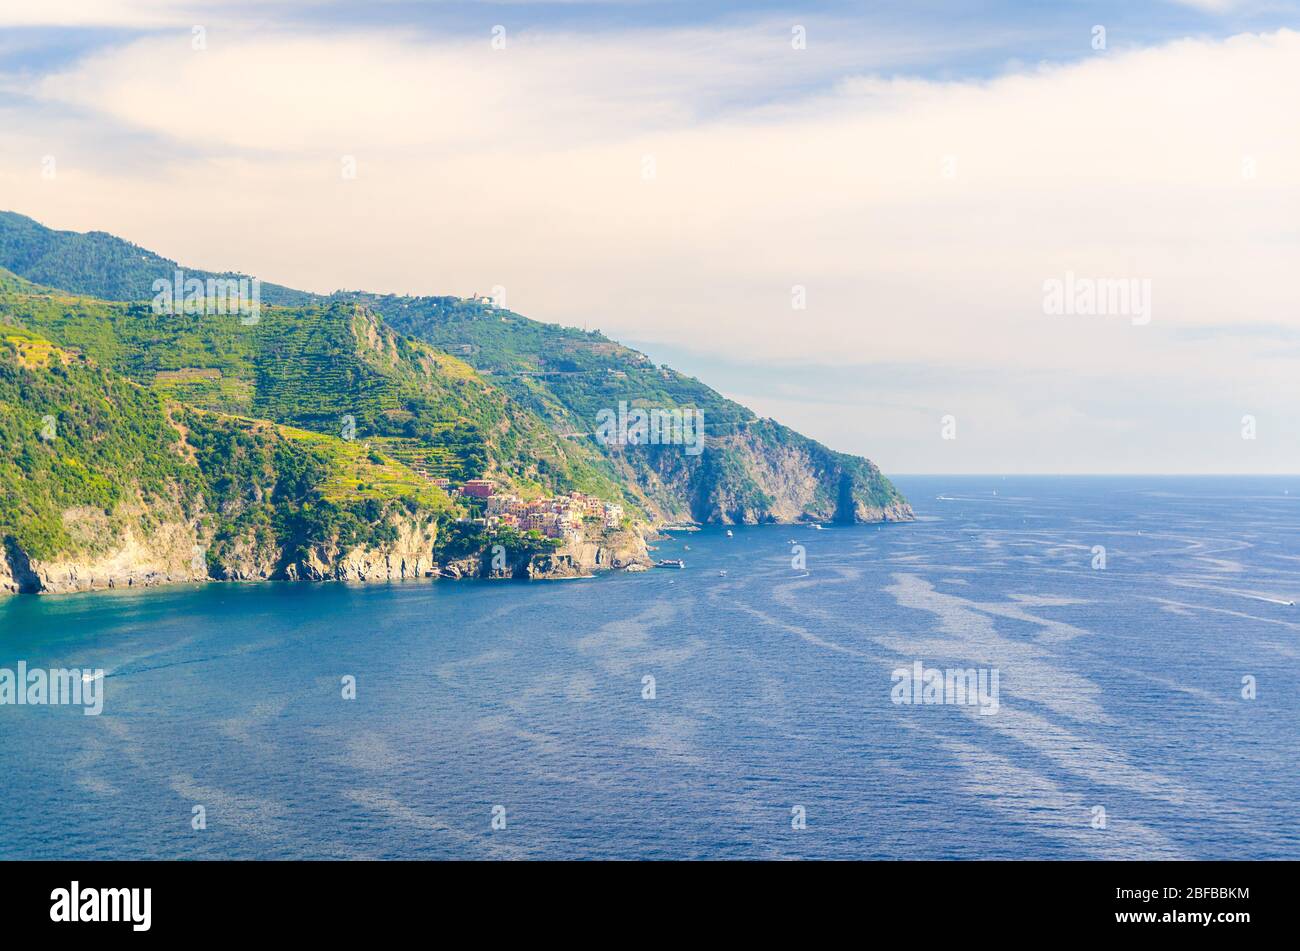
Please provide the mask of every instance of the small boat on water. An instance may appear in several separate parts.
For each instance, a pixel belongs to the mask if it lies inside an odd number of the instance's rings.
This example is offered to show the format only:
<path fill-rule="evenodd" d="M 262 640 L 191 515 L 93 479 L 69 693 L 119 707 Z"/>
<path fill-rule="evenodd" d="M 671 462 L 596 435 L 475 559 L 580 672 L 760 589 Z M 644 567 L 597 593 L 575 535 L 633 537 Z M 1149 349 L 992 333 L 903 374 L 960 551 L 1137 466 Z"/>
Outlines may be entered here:
<path fill-rule="evenodd" d="M 811 528 L 819 531 L 825 528 L 819 523 L 812 523 Z"/>
<path fill-rule="evenodd" d="M 661 568 L 667 568 L 682 569 L 685 567 L 683 559 L 664 559 L 656 562 L 656 567 Z"/>
<path fill-rule="evenodd" d="M 722 577 L 726 577 L 728 572 L 724 569 L 719 571 L 719 576 Z"/>
<path fill-rule="evenodd" d="M 726 532 L 726 537 L 734 537 L 734 534 L 732 530 L 728 529 Z"/>

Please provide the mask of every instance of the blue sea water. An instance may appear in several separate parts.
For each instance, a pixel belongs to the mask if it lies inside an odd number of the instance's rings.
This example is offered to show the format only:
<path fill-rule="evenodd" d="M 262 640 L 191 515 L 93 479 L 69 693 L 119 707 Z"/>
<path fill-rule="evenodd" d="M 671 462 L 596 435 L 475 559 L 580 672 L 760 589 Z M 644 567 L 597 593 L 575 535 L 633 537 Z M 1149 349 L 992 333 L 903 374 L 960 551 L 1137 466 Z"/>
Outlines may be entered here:
<path fill-rule="evenodd" d="M 0 666 L 105 668 L 105 711 L 96 718 L 69 707 L 0 706 L 0 858 L 1300 858 L 1300 664 L 1300 585 L 1300 478 L 1075 478 L 915 477 L 898 479 L 920 519 L 907 525 L 709 529 L 660 543 L 657 557 L 686 559 L 687 568 L 552 583 L 243 584 L 0 599 Z M 896 705 L 891 672 L 919 660 L 926 666 L 997 669 L 1000 689 L 997 714 L 962 705 Z M 343 677 L 356 677 L 357 699 L 342 699 Z M 195 806 L 205 809 L 206 829 L 192 828 Z M 1243 698 L 1244 677 L 1255 678 L 1257 697 Z"/>

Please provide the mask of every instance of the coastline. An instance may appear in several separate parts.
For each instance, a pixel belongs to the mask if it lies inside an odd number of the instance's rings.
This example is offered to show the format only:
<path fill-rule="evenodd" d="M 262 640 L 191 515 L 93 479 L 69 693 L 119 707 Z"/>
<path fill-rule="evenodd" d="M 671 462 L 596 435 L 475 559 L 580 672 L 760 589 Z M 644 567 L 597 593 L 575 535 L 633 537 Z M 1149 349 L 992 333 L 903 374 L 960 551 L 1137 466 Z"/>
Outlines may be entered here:
<path fill-rule="evenodd" d="M 758 522 L 640 523 L 612 535 L 547 552 L 520 552 L 494 567 L 491 552 L 479 552 L 457 559 L 434 561 L 432 551 L 355 548 L 347 551 L 312 552 L 307 557 L 273 568 L 264 564 L 251 571 L 228 572 L 223 578 L 194 568 L 193 545 L 177 544 L 176 531 L 162 532 L 166 544 L 152 547 L 132 538 L 116 550 L 98 559 L 59 559 L 46 563 L 32 561 L 10 549 L 0 561 L 0 595 L 55 595 L 160 588 L 189 584 L 256 582 L 316 582 L 391 583 L 397 581 L 521 580 L 525 581 L 588 580 L 609 572 L 649 570 L 656 566 L 648 543 L 672 538 L 668 532 L 686 533 L 745 524 L 796 527 L 816 524 L 815 518 Z M 898 506 L 872 512 L 880 516 L 841 524 L 878 524 L 916 520 L 910 506 L 905 501 Z"/>

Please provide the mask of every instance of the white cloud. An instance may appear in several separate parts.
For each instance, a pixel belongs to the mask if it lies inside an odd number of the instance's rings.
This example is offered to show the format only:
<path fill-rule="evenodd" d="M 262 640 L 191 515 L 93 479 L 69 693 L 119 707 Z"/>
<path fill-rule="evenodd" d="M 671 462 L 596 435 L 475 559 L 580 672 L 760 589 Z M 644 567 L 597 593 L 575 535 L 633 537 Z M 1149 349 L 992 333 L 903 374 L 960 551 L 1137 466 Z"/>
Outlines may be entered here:
<path fill-rule="evenodd" d="M 47 0 L 41 3 L 29 0 L 0 0 L 0 26 L 126 26 L 149 27 L 184 22 L 184 6 L 164 0 Z"/>
<path fill-rule="evenodd" d="M 1033 69 L 985 82 L 944 83 L 850 75 L 852 65 L 874 57 L 832 37 L 801 52 L 790 49 L 788 26 L 765 24 L 741 31 L 509 36 L 508 47 L 390 35 L 210 34 L 207 51 L 191 52 L 187 34 L 150 38 L 86 61 L 29 89 L 59 117 L 11 116 L 0 132 L 0 202 L 62 227 L 107 228 L 194 265 L 239 267 L 293 285 L 459 294 L 505 284 L 512 307 L 530 315 L 762 363 L 792 359 L 830 364 L 906 363 L 1004 370 L 1008 381 L 1045 371 L 1054 382 L 1046 391 L 997 393 L 985 406 L 1027 447 L 1036 433 L 1078 430 L 1081 446 L 1104 452 L 1115 428 L 1072 424 L 1095 387 L 1138 381 L 1133 412 L 1169 426 L 1171 393 L 1190 392 L 1280 409 L 1300 397 L 1293 358 L 1267 357 L 1257 338 L 1180 338 L 1175 329 L 1272 321 L 1300 328 L 1300 294 L 1292 280 L 1300 219 L 1300 34 L 1286 31 L 1102 55 L 1071 65 Z M 1042 314 L 1042 282 L 1067 274 L 1152 280 L 1152 324 Z M 59 155 L 59 180 L 35 183 L 39 155 Z M 791 285 L 807 287 L 807 310 L 791 310 Z M 340 178 L 341 156 L 357 157 L 358 180 Z M 643 180 L 645 157 L 653 156 L 655 179 Z M 1300 466 L 1299 448 L 1276 464 Z M 912 426 L 901 414 L 879 428 Z"/>
<path fill-rule="evenodd" d="M 1183 6 L 1187 6 L 1213 13 L 1226 13 L 1243 5 L 1242 0 L 1170 0 L 1172 2 Z"/>
<path fill-rule="evenodd" d="M 0 0 L 0 25 L 14 27 L 43 26 L 66 27 L 110 27 L 116 29 L 149 29 L 162 27 L 201 24 L 214 17 L 229 22 L 257 14 L 257 3 L 246 0 Z M 328 5 L 332 0 L 277 0 L 277 6 L 299 6 L 306 7 Z"/>

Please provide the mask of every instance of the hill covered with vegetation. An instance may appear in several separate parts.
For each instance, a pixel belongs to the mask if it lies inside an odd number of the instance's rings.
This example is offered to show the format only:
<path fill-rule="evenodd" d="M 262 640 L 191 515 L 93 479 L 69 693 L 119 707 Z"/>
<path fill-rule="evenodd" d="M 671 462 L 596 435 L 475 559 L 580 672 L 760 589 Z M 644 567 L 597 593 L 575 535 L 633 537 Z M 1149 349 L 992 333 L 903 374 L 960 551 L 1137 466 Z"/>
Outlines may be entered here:
<path fill-rule="evenodd" d="M 395 329 L 461 356 L 519 402 L 544 416 L 560 431 L 591 439 L 602 410 L 613 410 L 620 406 L 698 409 L 702 413 L 709 451 L 691 459 L 674 446 L 601 446 L 622 477 L 640 485 L 659 509 L 703 521 L 793 520 L 805 515 L 823 520 L 854 521 L 909 517 L 906 504 L 891 483 L 866 459 L 834 451 L 717 393 L 699 380 L 654 363 L 646 355 L 611 340 L 600 333 L 537 322 L 483 301 L 446 297 L 404 297 L 355 294 L 348 296 L 380 313 Z"/>
<path fill-rule="evenodd" d="M 621 492 L 601 460 L 558 437 L 541 419 L 515 403 L 465 363 L 430 346 L 396 333 L 362 304 L 328 300 L 295 307 L 265 307 L 256 323 L 247 324 L 233 315 L 156 314 L 149 303 L 118 303 L 33 288 L 0 297 L 7 319 L 88 356 L 126 378 L 161 391 L 186 405 L 275 421 L 307 430 L 369 441 L 432 478 L 444 477 L 456 482 L 488 475 L 532 492 L 574 487 L 607 497 L 621 498 Z"/>
<path fill-rule="evenodd" d="M 280 577 L 303 570 L 298 566 L 322 547 L 340 550 L 391 546 L 404 526 L 417 522 L 432 534 L 438 521 L 453 515 L 456 506 L 445 493 L 400 463 L 369 452 L 364 444 L 179 404 L 159 390 L 126 380 L 85 354 L 55 344 L 28 329 L 0 323 L 0 540 L 0 588 L 11 590 L 57 589 L 125 578 L 131 583 L 223 577 Z"/>
<path fill-rule="evenodd" d="M 154 281 L 161 279 L 171 281 L 180 264 L 104 232 L 82 233 L 50 229 L 27 217 L 10 211 L 0 211 L 0 266 L 30 282 L 109 300 L 126 301 L 144 301 L 154 298 Z M 272 304 L 293 304 L 307 302 L 313 295 L 265 282 L 260 289 L 264 302 Z M 232 272 L 219 273 L 186 268 L 187 276 L 206 280 L 210 278 L 237 278 L 245 276 Z"/>
<path fill-rule="evenodd" d="M 907 504 L 870 461 L 833 451 L 600 334 L 536 322 L 482 300 L 341 292 L 324 297 L 264 283 L 259 315 L 162 313 L 152 304 L 154 280 L 171 280 L 177 264 L 107 234 L 56 232 L 20 215 L 0 213 L 1 424 L 7 439 L 0 453 L 0 526 L 12 575 L 22 575 L 24 558 L 50 561 L 93 549 L 104 553 L 143 543 L 164 522 L 204 551 L 202 576 L 314 576 L 329 572 L 325 551 L 429 550 L 438 536 L 489 543 L 481 532 L 445 529 L 469 513 L 434 484 L 487 477 L 527 498 L 579 491 L 623 505 L 634 521 L 856 521 L 910 518 Z M 705 436 L 702 452 L 685 452 L 680 444 L 628 444 L 599 437 L 597 420 L 625 406 L 701 414 Z M 225 276 L 186 270 L 187 279 Z M 40 436 L 53 417 L 56 436 Z"/>

